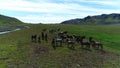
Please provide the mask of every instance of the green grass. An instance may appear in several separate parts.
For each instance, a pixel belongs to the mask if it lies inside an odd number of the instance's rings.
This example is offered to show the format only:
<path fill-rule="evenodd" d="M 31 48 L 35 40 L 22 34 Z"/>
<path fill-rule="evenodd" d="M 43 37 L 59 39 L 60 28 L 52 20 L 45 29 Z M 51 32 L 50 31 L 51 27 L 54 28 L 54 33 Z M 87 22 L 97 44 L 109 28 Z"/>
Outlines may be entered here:
<path fill-rule="evenodd" d="M 22 30 L 14 32 L 8 33 L 9 34 L 0 35 L 0 68 L 119 68 L 120 66 L 120 27 L 118 26 L 88 26 L 70 25 L 35 25 L 31 28 Z M 49 40 L 47 43 L 44 41 L 43 40 L 41 44 L 37 43 L 32 43 L 30 39 L 31 35 L 34 34 L 41 34 L 41 30 L 45 28 L 50 29 L 61 28 L 62 31 L 68 31 L 69 34 L 74 34 L 84 36 L 82 35 L 86 36 L 86 41 L 91 36 L 95 38 L 97 41 L 101 41 L 104 45 L 104 48 L 105 52 L 102 52 L 98 50 L 95 50 L 91 48 L 91 51 L 82 49 L 80 48 L 80 44 L 76 43 L 76 45 L 75 50 L 70 50 L 72 49 L 67 48 L 66 44 L 63 44 L 63 47 L 58 47 L 55 51 L 52 47 L 50 43 L 51 39 L 51 37 L 55 36 L 55 34 L 49 34 Z M 3 59 L 6 58 L 8 59 Z M 48 31 L 47 32 L 48 34 Z"/>

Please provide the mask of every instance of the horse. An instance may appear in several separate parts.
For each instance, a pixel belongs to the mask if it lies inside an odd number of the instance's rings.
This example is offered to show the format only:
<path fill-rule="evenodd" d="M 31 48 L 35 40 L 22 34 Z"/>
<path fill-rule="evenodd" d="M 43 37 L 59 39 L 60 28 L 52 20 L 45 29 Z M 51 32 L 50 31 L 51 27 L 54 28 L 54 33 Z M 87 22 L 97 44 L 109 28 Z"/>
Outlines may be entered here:
<path fill-rule="evenodd" d="M 79 39 L 82 49 L 83 48 L 85 44 L 86 48 L 90 49 L 88 48 L 90 48 L 90 43 L 88 42 L 83 41 L 85 38 L 85 36 L 81 36 Z"/>
<path fill-rule="evenodd" d="M 66 41 L 64 40 L 68 37 L 64 36 L 60 36 L 60 38 L 61 38 L 64 43 Z"/>
<path fill-rule="evenodd" d="M 82 36 L 73 35 L 74 38 L 77 43 L 80 43 L 81 37 Z"/>
<path fill-rule="evenodd" d="M 46 42 L 48 41 L 48 37 L 47 32 L 44 37 Z"/>
<path fill-rule="evenodd" d="M 32 42 L 36 42 L 37 38 L 37 37 L 36 33 L 35 35 L 32 35 L 31 38 Z"/>
<path fill-rule="evenodd" d="M 59 32 L 58 35 L 58 37 L 64 36 L 64 33 L 63 32 Z"/>
<path fill-rule="evenodd" d="M 67 47 L 73 48 L 74 49 L 75 48 L 74 44 L 76 43 L 72 40 L 74 39 L 68 38 L 66 39 Z M 70 47 L 70 45 L 71 45 L 71 46 Z"/>
<path fill-rule="evenodd" d="M 68 35 L 67 33 L 67 38 L 69 38 L 73 39 L 73 36 L 72 35 Z"/>
<path fill-rule="evenodd" d="M 61 47 L 62 45 L 62 39 L 54 37 L 54 39 L 53 37 L 51 43 L 54 50 L 55 48 L 56 50 L 56 48 L 58 45 L 58 43 Z"/>
<path fill-rule="evenodd" d="M 55 40 L 55 38 L 53 38 L 51 42 L 53 49 L 56 49 Z"/>
<path fill-rule="evenodd" d="M 52 39 L 52 43 L 53 41 L 56 47 L 59 43 L 60 46 L 62 46 L 62 39 L 60 38 L 56 38 L 56 37 Z"/>
<path fill-rule="evenodd" d="M 41 36 L 39 34 L 38 38 L 38 42 L 41 43 Z"/>
<path fill-rule="evenodd" d="M 63 36 L 67 34 L 67 31 L 61 31 L 63 32 L 59 32 L 58 35 L 59 37 Z"/>
<path fill-rule="evenodd" d="M 42 40 L 44 40 L 45 36 L 44 32 L 41 32 Z"/>
<path fill-rule="evenodd" d="M 97 47 L 99 50 L 99 48 L 103 49 L 103 44 L 100 42 L 95 41 L 91 36 L 89 39 L 89 41 L 92 45 L 94 49 L 95 48 Z"/>
<path fill-rule="evenodd" d="M 82 49 L 85 44 L 87 46 L 85 47 L 89 49 L 90 47 L 90 43 L 88 42 L 80 41 Z"/>

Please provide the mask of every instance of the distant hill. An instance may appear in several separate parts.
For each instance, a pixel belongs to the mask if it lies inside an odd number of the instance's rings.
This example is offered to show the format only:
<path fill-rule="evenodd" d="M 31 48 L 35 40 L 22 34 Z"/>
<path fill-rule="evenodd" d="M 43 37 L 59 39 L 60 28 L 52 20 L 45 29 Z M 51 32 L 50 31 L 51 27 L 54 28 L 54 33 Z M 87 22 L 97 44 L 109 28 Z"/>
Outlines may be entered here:
<path fill-rule="evenodd" d="M 7 26 L 16 25 L 23 24 L 23 22 L 15 18 L 2 15 L 0 15 L 0 27 L 3 26 Z"/>
<path fill-rule="evenodd" d="M 93 16 L 88 16 L 82 19 L 78 18 L 77 19 L 73 19 L 65 21 L 64 21 L 60 24 L 76 24 L 89 25 L 105 25 L 116 24 L 120 24 L 120 14 L 112 13 L 114 14 L 105 14 Z"/>

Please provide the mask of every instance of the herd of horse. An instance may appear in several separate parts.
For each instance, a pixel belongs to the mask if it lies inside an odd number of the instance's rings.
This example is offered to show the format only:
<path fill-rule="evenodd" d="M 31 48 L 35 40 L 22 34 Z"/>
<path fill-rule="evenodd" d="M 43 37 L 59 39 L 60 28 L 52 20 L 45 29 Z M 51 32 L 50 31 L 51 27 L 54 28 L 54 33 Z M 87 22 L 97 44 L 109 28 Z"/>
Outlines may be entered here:
<path fill-rule="evenodd" d="M 67 45 L 68 49 L 69 48 L 75 49 L 76 43 L 80 44 L 81 45 L 81 49 L 82 48 L 90 49 L 92 47 L 94 49 L 101 49 L 102 51 L 103 47 L 103 44 L 100 42 L 96 41 L 93 37 L 89 37 L 88 41 L 86 41 L 86 36 L 74 35 L 70 34 L 66 31 L 62 31 L 59 27 L 58 29 L 42 29 L 41 34 L 42 35 L 39 35 L 35 34 L 31 36 L 32 43 L 33 42 L 37 42 L 37 40 L 40 44 L 41 42 L 41 40 L 45 40 L 47 44 L 48 39 L 50 41 L 53 48 L 54 49 L 55 49 L 59 46 L 63 47 L 62 46 L 64 45 L 62 44 Z M 52 38 L 50 37 L 52 34 Z"/>

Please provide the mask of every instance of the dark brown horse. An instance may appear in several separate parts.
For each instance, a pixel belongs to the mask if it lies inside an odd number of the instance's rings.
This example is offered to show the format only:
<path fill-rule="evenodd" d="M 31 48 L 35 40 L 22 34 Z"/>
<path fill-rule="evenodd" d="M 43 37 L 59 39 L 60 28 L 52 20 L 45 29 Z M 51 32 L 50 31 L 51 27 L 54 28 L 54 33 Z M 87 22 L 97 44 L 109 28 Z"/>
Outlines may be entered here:
<path fill-rule="evenodd" d="M 74 43 L 73 39 L 69 38 L 66 39 L 67 47 L 73 48 L 74 50 L 75 46 L 75 41 Z M 71 45 L 71 46 L 70 47 L 70 45 Z"/>
<path fill-rule="evenodd" d="M 84 44 L 86 47 L 87 48 L 89 49 L 90 47 L 90 43 L 88 42 L 86 42 L 84 41 L 85 37 L 86 36 L 81 36 L 79 39 L 80 43 L 82 48 L 84 48 Z"/>
<path fill-rule="evenodd" d="M 103 44 L 100 42 L 95 41 L 91 36 L 89 39 L 89 41 L 92 45 L 93 48 L 98 48 L 99 50 L 99 48 L 103 49 Z"/>
<path fill-rule="evenodd" d="M 74 38 L 77 43 L 80 43 L 81 39 L 81 36 L 75 35 L 73 35 Z"/>

